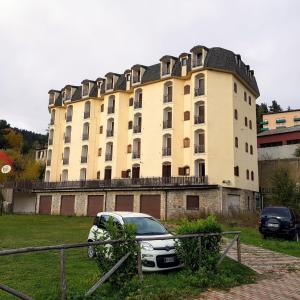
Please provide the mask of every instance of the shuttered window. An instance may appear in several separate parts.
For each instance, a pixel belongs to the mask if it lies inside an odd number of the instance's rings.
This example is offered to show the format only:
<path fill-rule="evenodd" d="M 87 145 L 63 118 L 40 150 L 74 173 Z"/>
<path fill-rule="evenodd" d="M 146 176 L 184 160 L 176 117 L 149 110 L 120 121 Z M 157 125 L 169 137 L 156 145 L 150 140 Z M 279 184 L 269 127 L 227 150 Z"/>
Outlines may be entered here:
<path fill-rule="evenodd" d="M 195 195 L 188 195 L 186 199 L 186 209 L 189 210 L 199 210 L 199 196 Z"/>

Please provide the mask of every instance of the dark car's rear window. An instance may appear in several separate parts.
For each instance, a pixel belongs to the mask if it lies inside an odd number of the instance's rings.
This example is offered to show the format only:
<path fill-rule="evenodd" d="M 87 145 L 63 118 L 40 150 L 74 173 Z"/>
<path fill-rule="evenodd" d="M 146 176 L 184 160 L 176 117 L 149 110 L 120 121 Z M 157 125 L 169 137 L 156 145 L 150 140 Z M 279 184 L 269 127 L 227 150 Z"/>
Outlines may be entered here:
<path fill-rule="evenodd" d="M 274 216 L 290 218 L 291 216 L 289 209 L 286 208 L 282 208 L 271 207 L 267 208 L 264 208 L 261 214 L 263 216 Z"/>

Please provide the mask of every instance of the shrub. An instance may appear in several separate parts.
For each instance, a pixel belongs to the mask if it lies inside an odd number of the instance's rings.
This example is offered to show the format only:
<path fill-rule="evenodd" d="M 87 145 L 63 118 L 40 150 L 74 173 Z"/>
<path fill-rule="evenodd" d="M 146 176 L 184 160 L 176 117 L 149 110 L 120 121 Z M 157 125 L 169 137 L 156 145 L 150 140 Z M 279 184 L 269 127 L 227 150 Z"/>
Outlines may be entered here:
<path fill-rule="evenodd" d="M 101 273 L 103 275 L 109 271 L 119 260 L 129 252 L 131 252 L 129 256 L 113 275 L 108 279 L 113 293 L 117 291 L 120 295 L 125 296 L 133 292 L 137 287 L 139 283 L 136 279 L 137 269 L 138 244 L 135 240 L 136 234 L 136 227 L 132 224 L 125 224 L 123 227 L 117 224 L 110 219 L 103 234 L 95 240 L 102 241 L 110 239 L 115 240 L 122 239 L 124 242 L 111 245 L 108 244 L 95 246 L 95 258 Z"/>
<path fill-rule="evenodd" d="M 200 268 L 204 268 L 209 271 L 214 270 L 219 257 L 221 237 L 220 235 L 216 236 L 201 237 L 201 249 L 200 246 L 199 238 L 186 238 L 176 242 L 176 250 L 180 261 L 184 264 L 186 268 L 194 272 L 200 270 Z M 183 221 L 181 225 L 177 229 L 177 234 L 188 234 L 211 233 L 221 233 L 221 225 L 217 222 L 215 217 L 209 216 L 207 219 L 194 221 Z"/>

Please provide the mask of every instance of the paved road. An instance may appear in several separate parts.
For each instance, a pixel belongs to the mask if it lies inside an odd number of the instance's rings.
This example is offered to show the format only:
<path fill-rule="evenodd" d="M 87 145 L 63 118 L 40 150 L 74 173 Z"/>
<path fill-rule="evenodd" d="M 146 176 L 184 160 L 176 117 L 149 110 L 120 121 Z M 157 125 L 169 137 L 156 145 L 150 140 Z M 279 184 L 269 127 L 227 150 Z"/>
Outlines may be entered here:
<path fill-rule="evenodd" d="M 229 291 L 218 291 L 210 290 L 201 295 L 199 299 L 214 300 L 266 300 L 293 300 L 300 299 L 300 258 L 298 258 L 268 250 L 253 246 L 242 244 L 242 262 L 249 267 L 253 269 L 265 278 L 254 284 L 245 285 L 233 288 Z M 229 251 L 228 256 L 236 260 L 236 248 Z"/>

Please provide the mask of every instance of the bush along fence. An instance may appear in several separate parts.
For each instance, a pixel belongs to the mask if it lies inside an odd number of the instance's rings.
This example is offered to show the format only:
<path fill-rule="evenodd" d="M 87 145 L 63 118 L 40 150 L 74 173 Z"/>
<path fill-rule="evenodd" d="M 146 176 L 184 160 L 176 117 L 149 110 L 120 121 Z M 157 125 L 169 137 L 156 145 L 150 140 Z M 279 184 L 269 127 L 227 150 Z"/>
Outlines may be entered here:
<path fill-rule="evenodd" d="M 185 266 L 192 271 L 196 271 L 200 268 L 204 268 L 216 271 L 219 266 L 232 246 L 237 242 L 237 259 L 241 264 L 240 231 L 208 232 L 174 235 L 172 237 L 168 236 L 142 238 L 135 238 L 133 229 L 130 226 L 123 231 L 123 239 L 98 240 L 94 242 L 38 247 L 31 247 L 0 251 L 0 256 L 37 252 L 50 251 L 60 251 L 60 291 L 61 299 L 67 299 L 67 282 L 65 274 L 65 250 L 86 247 L 95 247 L 96 259 L 101 271 L 102 277 L 86 292 L 85 297 L 91 296 L 100 287 L 107 281 L 112 280 L 116 288 L 128 288 L 127 283 L 138 273 L 139 280 L 143 281 L 141 249 L 140 242 L 144 241 L 175 239 L 176 243 L 176 248 L 177 254 L 180 260 Z M 5 285 L 0 283 L 0 289 L 23 300 L 32 300 L 33 298 Z M 225 235 L 233 235 L 234 237 L 223 253 L 219 254 L 221 237 Z M 191 231 L 198 230 L 202 227 L 209 228 L 208 224 L 202 225 L 199 223 L 195 225 L 184 224 L 181 230 Z M 121 234 L 116 231 L 114 231 L 115 237 Z M 107 258 L 102 260 L 103 256 Z"/>

